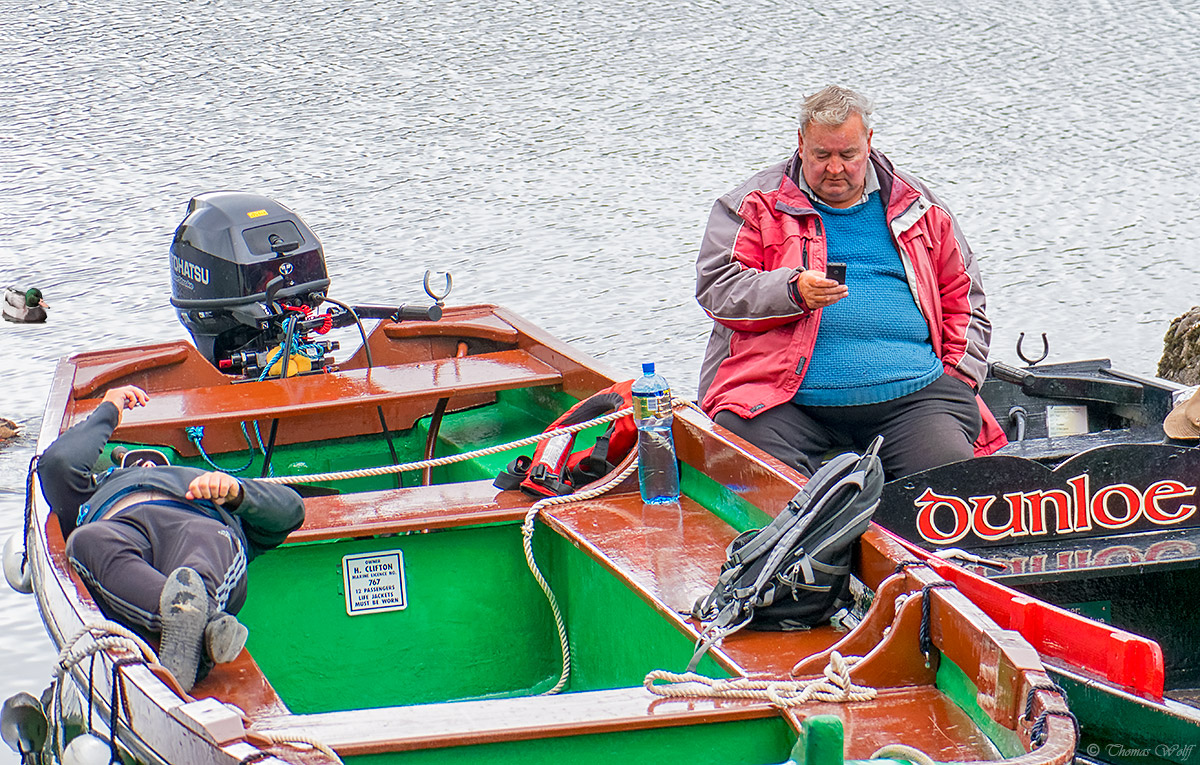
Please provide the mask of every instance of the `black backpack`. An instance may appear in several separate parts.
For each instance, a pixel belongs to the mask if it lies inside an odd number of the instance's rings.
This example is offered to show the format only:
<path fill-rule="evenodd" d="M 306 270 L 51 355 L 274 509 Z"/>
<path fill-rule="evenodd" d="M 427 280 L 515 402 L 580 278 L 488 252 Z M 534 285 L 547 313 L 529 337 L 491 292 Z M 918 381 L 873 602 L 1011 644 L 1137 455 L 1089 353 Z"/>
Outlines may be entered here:
<path fill-rule="evenodd" d="M 800 630 L 823 624 L 848 602 L 852 547 L 867 527 L 878 505 L 884 482 L 883 468 L 877 454 L 883 437 L 876 437 L 862 458 L 852 452 L 837 456 L 819 469 L 766 528 L 744 532 L 731 542 L 714 591 L 696 602 L 692 614 L 705 625 L 688 670 L 693 671 L 703 655 L 718 640 L 745 627 L 764 630 Z"/>

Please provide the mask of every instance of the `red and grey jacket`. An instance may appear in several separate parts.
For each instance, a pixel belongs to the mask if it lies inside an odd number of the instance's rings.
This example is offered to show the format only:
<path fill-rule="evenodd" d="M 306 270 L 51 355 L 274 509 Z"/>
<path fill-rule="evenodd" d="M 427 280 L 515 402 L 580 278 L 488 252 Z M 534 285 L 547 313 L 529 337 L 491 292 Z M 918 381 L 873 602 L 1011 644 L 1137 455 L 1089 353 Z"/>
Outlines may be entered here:
<path fill-rule="evenodd" d="M 809 310 L 791 300 L 787 281 L 801 269 L 825 269 L 827 244 L 820 216 L 797 183 L 801 160 L 795 156 L 755 175 L 714 203 L 697 262 L 697 301 L 714 322 L 700 376 L 699 401 L 710 416 L 727 409 L 746 419 L 792 399 L 807 370 L 820 325 L 821 309 Z M 884 155 L 872 149 L 871 155 L 890 231 L 898 249 L 912 296 L 928 325 L 934 354 L 942 361 L 946 373 L 970 383 L 977 391 L 986 375 L 991 326 L 985 311 L 985 296 L 974 257 L 955 219 L 918 178 L 896 169 Z M 980 400 L 983 428 L 975 446 L 977 455 L 990 453 L 1007 443 L 1001 428 Z"/>

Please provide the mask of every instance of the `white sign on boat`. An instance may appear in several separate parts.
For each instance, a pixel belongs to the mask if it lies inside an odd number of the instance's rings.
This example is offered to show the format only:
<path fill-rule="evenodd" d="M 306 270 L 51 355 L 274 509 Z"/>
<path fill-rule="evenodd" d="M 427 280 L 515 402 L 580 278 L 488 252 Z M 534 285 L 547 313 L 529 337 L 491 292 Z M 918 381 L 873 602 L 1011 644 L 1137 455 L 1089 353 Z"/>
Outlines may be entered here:
<path fill-rule="evenodd" d="M 342 561 L 347 613 L 351 616 L 405 609 L 407 605 L 402 552 L 395 550 L 391 551 L 358 554 L 344 556 Z"/>

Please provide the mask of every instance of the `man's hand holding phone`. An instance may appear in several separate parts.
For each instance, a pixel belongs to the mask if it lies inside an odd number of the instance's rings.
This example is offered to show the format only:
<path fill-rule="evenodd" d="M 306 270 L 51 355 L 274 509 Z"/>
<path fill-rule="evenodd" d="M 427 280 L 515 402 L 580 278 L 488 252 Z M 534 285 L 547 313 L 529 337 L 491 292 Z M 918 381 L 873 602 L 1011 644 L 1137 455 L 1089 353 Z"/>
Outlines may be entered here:
<path fill-rule="evenodd" d="M 810 310 L 814 310 L 827 307 L 848 295 L 848 288 L 844 285 L 845 275 L 845 264 L 830 263 L 825 272 L 810 269 L 799 272 L 794 278 L 795 291 L 802 300 L 802 305 Z M 841 269 L 834 268 L 832 273 L 827 269 L 841 265 Z"/>

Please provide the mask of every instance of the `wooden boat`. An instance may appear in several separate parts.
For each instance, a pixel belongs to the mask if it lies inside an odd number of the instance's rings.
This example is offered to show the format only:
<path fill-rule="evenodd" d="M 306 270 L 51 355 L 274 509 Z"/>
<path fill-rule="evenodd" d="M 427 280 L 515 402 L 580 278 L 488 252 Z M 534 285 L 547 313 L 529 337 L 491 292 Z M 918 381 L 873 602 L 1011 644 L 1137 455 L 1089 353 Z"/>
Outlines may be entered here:
<path fill-rule="evenodd" d="M 1064 688 L 1083 728 L 1083 753 L 1111 762 L 1200 763 L 1200 623 L 1191 604 L 1200 588 L 1200 520 L 1196 512 L 1200 449 L 1164 443 L 1143 442 L 1117 434 L 1116 442 L 1092 448 L 1062 460 L 1039 461 L 1002 453 L 938 468 L 887 483 L 876 520 L 926 552 L 946 556 L 949 560 L 924 557 L 942 576 L 955 583 L 1001 625 L 1018 630 L 1040 651 L 1057 682 Z M 1121 631 L 1124 650 L 1097 650 L 1085 635 L 1111 641 L 1114 629 Z"/>
<path fill-rule="evenodd" d="M 1048 365 L 1026 358 L 1018 344 L 1017 352 L 1029 365 L 1019 368 L 996 362 L 981 392 L 1011 440 L 996 456 L 942 468 L 889 485 L 878 520 L 931 553 L 964 548 L 968 553 L 929 563 L 1004 626 L 1018 630 L 1036 646 L 1078 712 L 1083 731 L 1082 756 L 1117 762 L 1200 763 L 1200 626 L 1190 606 L 1200 588 L 1200 522 L 1195 513 L 1199 451 L 1166 436 L 1163 419 L 1190 391 L 1176 382 L 1114 369 L 1107 358 Z M 1115 630 L 1126 648 L 1114 652 L 1098 651 L 1087 635 L 1109 642 Z M 988 560 L 989 566 L 970 562 L 974 555 Z"/>
<path fill-rule="evenodd" d="M 1174 405 L 1174 395 L 1186 386 L 1162 378 L 1146 376 L 1114 368 L 1108 358 L 1059 363 L 1036 363 L 1020 367 L 1001 362 L 992 362 L 980 394 L 1006 432 L 1010 443 L 999 452 L 1054 465 L 1076 454 L 1098 446 L 1122 443 L 1160 443 L 1164 441 L 1163 421 Z M 1026 358 L 1018 342 L 1017 354 Z"/>
<path fill-rule="evenodd" d="M 773 679 L 771 685 L 717 684 L 651 673 L 685 668 L 703 627 L 689 616 L 694 601 L 711 589 L 732 538 L 776 514 L 796 492 L 801 478 L 685 406 L 673 425 L 683 496 L 675 505 L 644 505 L 628 459 L 601 485 L 538 504 L 520 490 L 498 490 L 492 480 L 520 449 L 513 442 L 539 433 L 571 404 L 617 382 L 595 362 L 506 310 L 485 305 L 442 308 L 446 290 L 425 289 L 439 303 L 423 308 L 350 307 L 329 299 L 320 244 L 297 216 L 266 198 L 224 192 L 194 198 L 172 244 L 173 302 L 195 341 L 78 354 L 59 363 L 43 420 L 40 449 L 92 411 L 108 388 L 133 383 L 151 395 L 148 405 L 127 412 L 109 447 L 154 447 L 177 464 L 205 465 L 296 485 L 306 496 L 306 522 L 286 543 L 250 564 L 250 597 L 238 617 L 251 629 L 247 649 L 184 693 L 146 647 L 117 640 L 67 562 L 59 526 L 31 483 L 25 541 L 33 591 L 68 681 L 86 696 L 85 728 L 110 731 L 131 758 L 148 764 L 229 765 L 269 758 L 290 763 L 553 762 L 664 761 L 775 764 L 789 759 L 828 765 L 889 754 L 881 745 L 902 744 L 919 760 L 1066 765 L 1078 739 L 1072 716 L 1028 642 L 998 626 L 927 567 L 902 567 L 910 553 L 876 529 L 862 535 L 853 571 L 865 594 L 853 625 L 784 633 L 740 631 L 723 639 L 698 666 L 707 677 Z M 307 335 L 354 323 L 364 343 L 344 361 L 333 363 L 334 344 Z M 383 319 L 368 335 L 360 319 Z M 339 308 L 313 315 L 327 301 Z"/>
<path fill-rule="evenodd" d="M 308 481 L 307 521 L 288 543 L 251 564 L 251 597 L 240 616 L 252 631 L 248 650 L 183 694 L 165 671 L 113 649 L 72 665 L 68 677 L 89 695 L 98 729 L 118 697 L 116 733 L 122 747 L 139 762 L 237 763 L 272 753 L 280 762 L 331 762 L 327 753 L 289 748 L 280 741 L 320 741 L 346 761 L 597 761 L 615 756 L 712 762 L 829 761 L 829 714 L 845 728 L 836 758 L 865 759 L 886 743 L 913 745 L 938 761 L 1012 760 L 1026 765 L 1067 763 L 1076 747 L 1074 725 L 1033 650 L 925 568 L 895 569 L 909 553 L 877 530 L 864 535 L 855 574 L 875 595 L 858 626 L 844 632 L 829 626 L 798 633 L 739 632 L 715 649 L 700 668 L 713 676 L 818 677 L 834 652 L 863 658 L 853 668 L 853 682 L 878 689 L 874 699 L 841 703 L 813 701 L 782 708 L 763 699 L 661 698 L 642 685 L 651 669 L 683 669 L 700 627 L 684 613 L 710 588 L 731 538 L 780 509 L 798 488 L 793 475 L 687 408 L 679 410 L 674 429 L 685 496 L 679 505 L 644 506 L 632 478 L 600 497 L 548 507 L 540 515 L 533 549 L 564 612 L 572 659 L 564 693 L 548 696 L 562 662 L 552 615 L 522 555 L 521 526 L 533 500 L 519 491 L 498 491 L 491 479 L 512 453 L 483 456 L 416 473 L 361 476 L 345 481 Z M 593 362 L 500 308 L 470 306 L 446 310 L 440 322 L 380 323 L 368 338 L 371 369 L 362 349 L 335 371 L 259 382 L 228 377 L 186 342 L 80 354 L 60 362 L 41 432 L 41 447 L 90 412 L 111 386 L 134 383 L 151 393 L 148 406 L 128 412 L 112 444 L 156 447 L 181 464 L 203 464 L 200 450 L 184 428 L 202 426 L 204 455 L 219 465 L 237 465 L 246 455 L 242 422 L 271 431 L 270 471 L 276 477 L 372 467 L 426 455 L 429 434 L 439 457 L 539 432 L 567 404 L 615 382 Z M 100 614 L 64 558 L 64 541 L 46 506 L 35 496 L 27 542 L 36 596 L 51 638 L 62 647 Z M 403 560 L 405 609 L 351 616 L 344 560 L 394 555 Z M 922 628 L 932 643 L 930 662 L 919 648 Z M 256 452 L 250 471 L 261 475 L 264 455 Z"/>

